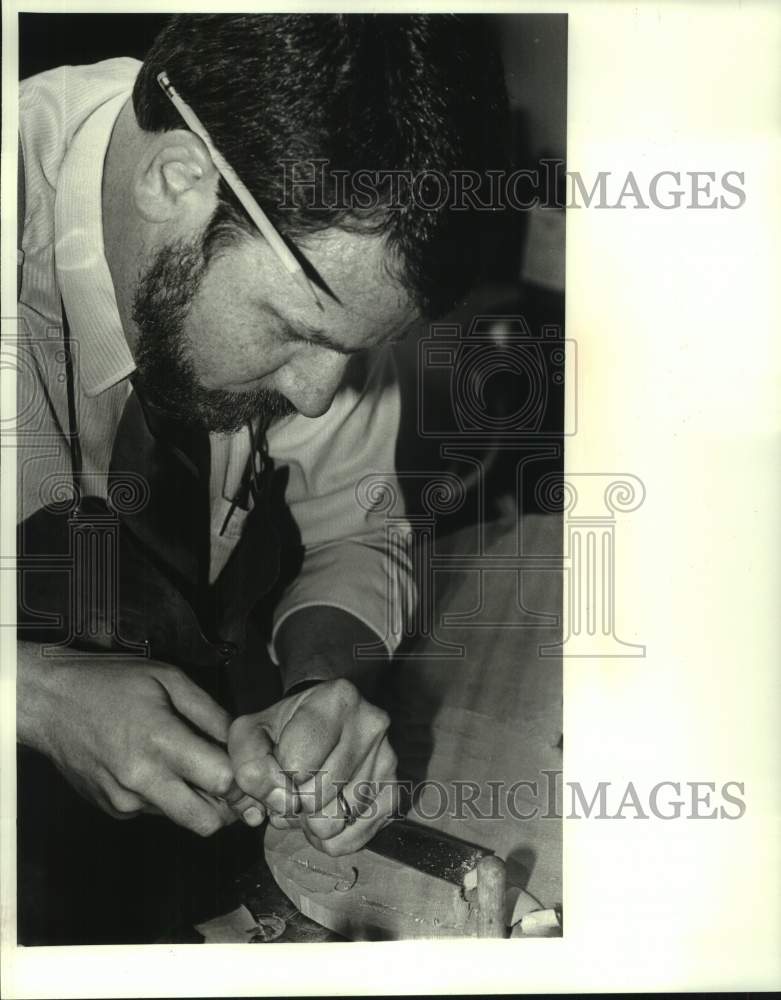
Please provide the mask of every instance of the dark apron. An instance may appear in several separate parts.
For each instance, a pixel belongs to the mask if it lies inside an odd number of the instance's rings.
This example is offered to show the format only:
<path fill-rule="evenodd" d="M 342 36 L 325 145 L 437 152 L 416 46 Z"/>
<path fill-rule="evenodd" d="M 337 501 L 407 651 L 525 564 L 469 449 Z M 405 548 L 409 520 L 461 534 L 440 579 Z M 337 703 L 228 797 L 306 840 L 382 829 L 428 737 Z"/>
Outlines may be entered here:
<path fill-rule="evenodd" d="M 208 434 L 162 426 L 158 409 L 138 390 L 130 395 L 117 436 L 109 477 L 108 500 L 81 495 L 81 465 L 73 372 L 67 363 L 70 432 L 74 491 L 32 515 L 18 529 L 18 638 L 42 644 L 43 655 L 57 657 L 76 649 L 106 655 L 132 669 L 148 657 L 176 665 L 235 716 L 272 705 L 282 694 L 280 677 L 267 652 L 272 610 L 284 588 L 297 576 L 302 558 L 301 540 L 285 500 L 286 469 L 277 470 L 258 441 L 259 473 L 252 455 L 242 504 L 254 498 L 238 543 L 214 585 L 208 583 L 209 523 Z M 20 746 L 18 756 L 18 931 L 21 944 L 138 943 L 177 938 L 183 928 L 228 906 L 234 879 L 262 850 L 258 832 L 238 823 L 205 840 L 160 817 L 142 816 L 125 823 L 114 819 L 80 797 L 45 757 Z"/>

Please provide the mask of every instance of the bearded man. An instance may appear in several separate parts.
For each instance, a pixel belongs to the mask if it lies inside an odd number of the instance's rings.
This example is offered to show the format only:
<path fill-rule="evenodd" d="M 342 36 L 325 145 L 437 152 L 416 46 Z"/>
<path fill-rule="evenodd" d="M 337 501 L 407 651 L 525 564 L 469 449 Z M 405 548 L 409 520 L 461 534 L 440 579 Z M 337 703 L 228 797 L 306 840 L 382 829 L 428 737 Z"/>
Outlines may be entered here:
<path fill-rule="evenodd" d="M 445 176 L 483 162 L 504 100 L 487 41 L 466 22 L 445 16 L 185 15 L 172 18 L 142 62 L 125 58 L 46 72 L 23 82 L 20 107 L 20 345 L 19 406 L 20 640 L 18 648 L 18 738 L 20 742 L 20 926 L 41 942 L 101 940 L 99 928 L 65 929 L 63 869 L 103 851 L 103 891 L 127 908 L 127 881 L 114 883 L 116 865 L 138 874 L 152 853 L 181 858 L 182 839 L 165 846 L 160 819 L 116 825 L 69 798 L 71 786 L 114 819 L 163 814 L 187 837 L 212 836 L 239 818 L 250 828 L 271 821 L 299 824 L 311 842 L 329 855 L 358 850 L 393 814 L 394 753 L 388 740 L 389 717 L 374 704 L 377 675 L 399 641 L 413 590 L 408 555 L 390 544 L 381 514 L 356 501 L 356 486 L 369 473 L 392 475 L 400 401 L 387 346 L 425 318 L 441 315 L 468 287 L 474 264 L 476 215 L 420 198 L 397 205 L 381 183 L 369 203 L 339 203 L 339 176 L 367 169 Z M 99 580 L 73 586 L 73 568 L 56 586 L 63 483 L 71 489 L 68 527 L 119 523 L 118 611 L 112 618 Z M 223 158 L 287 248 L 287 258 L 264 236 L 226 178 Z M 190 129 L 158 82 L 163 73 L 209 136 Z M 144 494 L 134 507 L 117 500 L 123 478 Z M 242 695 L 247 678 L 268 680 L 263 695 Z M 195 876 L 185 863 L 176 892 Z M 92 612 L 97 623 L 89 640 L 83 625 Z M 389 593 L 407 597 L 389 613 Z M 283 264 L 293 256 L 299 281 Z"/>

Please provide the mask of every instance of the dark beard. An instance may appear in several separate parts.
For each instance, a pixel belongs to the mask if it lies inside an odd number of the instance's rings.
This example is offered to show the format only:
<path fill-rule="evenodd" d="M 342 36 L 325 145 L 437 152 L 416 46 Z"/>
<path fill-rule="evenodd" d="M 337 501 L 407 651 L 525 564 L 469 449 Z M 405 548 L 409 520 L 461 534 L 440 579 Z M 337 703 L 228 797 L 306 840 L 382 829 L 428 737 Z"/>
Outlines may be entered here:
<path fill-rule="evenodd" d="M 199 425 L 212 432 L 233 433 L 258 417 L 264 426 L 297 411 L 286 397 L 272 390 L 260 388 L 244 392 L 232 392 L 204 387 L 196 376 L 191 359 L 187 356 L 184 323 L 207 266 L 199 243 L 188 243 L 181 241 L 163 247 L 139 282 L 135 293 L 132 316 L 139 330 L 135 361 L 146 392 L 170 415 L 183 423 Z"/>

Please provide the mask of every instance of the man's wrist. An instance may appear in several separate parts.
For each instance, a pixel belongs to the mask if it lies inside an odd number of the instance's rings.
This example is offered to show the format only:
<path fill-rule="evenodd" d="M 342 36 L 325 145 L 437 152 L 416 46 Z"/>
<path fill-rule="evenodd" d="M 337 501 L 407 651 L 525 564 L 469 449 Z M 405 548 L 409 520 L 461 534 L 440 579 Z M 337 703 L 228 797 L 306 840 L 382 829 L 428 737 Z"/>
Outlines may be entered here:
<path fill-rule="evenodd" d="M 315 679 L 311 679 L 299 681 L 293 684 L 285 690 L 284 697 L 291 697 L 298 694 L 326 681 L 326 678 L 317 678 Z"/>
<path fill-rule="evenodd" d="M 278 630 L 276 643 L 288 695 L 301 685 L 339 678 L 350 680 L 367 700 L 376 700 L 381 677 L 388 664 L 385 657 L 362 658 L 358 653 L 359 646 L 376 645 L 378 638 L 375 632 L 359 619 L 342 609 L 324 605 L 300 608 L 287 617 Z"/>

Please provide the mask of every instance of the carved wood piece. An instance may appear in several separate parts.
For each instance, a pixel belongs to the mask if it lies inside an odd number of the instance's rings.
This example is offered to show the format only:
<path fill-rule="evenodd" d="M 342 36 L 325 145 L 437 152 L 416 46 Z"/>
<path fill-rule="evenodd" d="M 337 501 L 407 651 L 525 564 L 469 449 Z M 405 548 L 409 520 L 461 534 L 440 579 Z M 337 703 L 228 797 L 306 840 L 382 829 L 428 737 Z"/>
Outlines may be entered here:
<path fill-rule="evenodd" d="M 478 858 L 478 889 L 467 894 L 463 886 L 439 877 L 411 865 L 367 849 L 337 858 L 331 858 L 311 846 L 299 830 L 278 830 L 269 826 L 265 838 L 266 861 L 278 885 L 305 916 L 352 940 L 381 940 L 477 936 L 481 933 L 503 937 L 504 864 L 497 857 Z M 481 867 L 487 863 L 488 867 L 481 890 Z M 480 908 L 484 901 L 485 909 L 481 918 Z"/>

